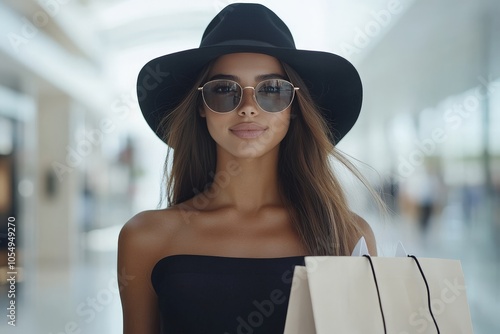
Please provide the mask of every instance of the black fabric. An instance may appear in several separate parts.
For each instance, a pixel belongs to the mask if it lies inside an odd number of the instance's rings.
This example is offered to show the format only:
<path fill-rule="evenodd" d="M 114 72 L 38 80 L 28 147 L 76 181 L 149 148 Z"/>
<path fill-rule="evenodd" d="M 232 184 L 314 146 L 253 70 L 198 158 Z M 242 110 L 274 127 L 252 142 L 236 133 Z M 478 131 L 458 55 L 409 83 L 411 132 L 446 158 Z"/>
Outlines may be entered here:
<path fill-rule="evenodd" d="M 264 258 L 238 258 L 198 255 L 176 255 L 163 258 L 153 268 L 151 279 L 158 298 L 162 324 L 162 334 L 181 334 L 209 333 L 232 334 L 271 334 L 283 333 L 293 273 L 295 265 L 304 265 L 304 257 Z"/>

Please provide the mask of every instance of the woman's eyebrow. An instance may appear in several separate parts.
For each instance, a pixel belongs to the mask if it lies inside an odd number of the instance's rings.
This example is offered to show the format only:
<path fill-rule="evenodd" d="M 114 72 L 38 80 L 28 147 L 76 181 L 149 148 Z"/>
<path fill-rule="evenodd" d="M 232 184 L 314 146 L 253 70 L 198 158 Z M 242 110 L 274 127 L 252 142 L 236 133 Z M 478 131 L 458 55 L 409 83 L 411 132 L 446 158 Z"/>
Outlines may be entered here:
<path fill-rule="evenodd" d="M 270 79 L 277 79 L 275 78 L 282 79 L 287 80 L 287 79 L 284 75 L 277 73 L 271 73 L 267 74 L 264 74 L 256 76 L 254 80 L 259 81 Z M 234 75 L 224 74 L 217 74 L 213 76 L 207 81 L 210 81 L 220 79 L 224 79 L 231 80 L 239 82 L 240 81 L 240 77 Z"/>
<path fill-rule="evenodd" d="M 286 80 L 288 79 L 283 75 L 278 73 L 271 73 L 269 74 L 265 74 L 257 76 L 256 79 L 259 81 L 270 79 L 277 79 L 275 78 Z"/>
<path fill-rule="evenodd" d="M 213 76 L 207 81 L 210 81 L 220 79 L 226 79 L 236 81 L 240 80 L 239 79 L 239 77 L 234 75 L 222 74 L 217 74 Z"/>

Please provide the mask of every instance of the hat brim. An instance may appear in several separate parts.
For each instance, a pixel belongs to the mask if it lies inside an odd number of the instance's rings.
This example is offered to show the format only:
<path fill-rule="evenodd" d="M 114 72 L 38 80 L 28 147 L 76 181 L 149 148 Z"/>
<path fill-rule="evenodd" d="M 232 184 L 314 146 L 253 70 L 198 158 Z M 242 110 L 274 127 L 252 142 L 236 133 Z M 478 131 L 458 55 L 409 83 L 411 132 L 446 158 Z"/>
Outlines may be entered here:
<path fill-rule="evenodd" d="M 342 57 L 331 53 L 325 52 L 263 46 L 237 45 L 220 45 L 187 50 L 159 57 L 148 62 L 141 70 L 138 77 L 137 86 L 139 104 L 144 117 L 149 125 L 163 141 L 164 135 L 158 127 L 162 118 L 171 111 L 182 101 L 189 89 L 191 89 L 201 70 L 207 63 L 225 54 L 246 52 L 266 54 L 275 57 L 291 66 L 300 76 L 307 86 L 314 101 L 320 109 L 337 143 L 346 135 L 355 123 L 359 115 L 362 102 L 362 85 L 358 72 L 351 63 Z"/>

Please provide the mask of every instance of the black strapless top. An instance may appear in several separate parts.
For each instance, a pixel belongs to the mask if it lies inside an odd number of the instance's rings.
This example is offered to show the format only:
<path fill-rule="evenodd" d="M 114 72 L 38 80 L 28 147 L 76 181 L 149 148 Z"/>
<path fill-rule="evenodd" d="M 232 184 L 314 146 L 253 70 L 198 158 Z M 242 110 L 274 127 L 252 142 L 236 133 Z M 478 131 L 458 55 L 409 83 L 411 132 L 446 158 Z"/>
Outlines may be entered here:
<path fill-rule="evenodd" d="M 304 256 L 277 258 L 238 258 L 198 255 L 173 255 L 161 259 L 152 270 L 152 284 L 158 296 L 161 318 L 162 334 L 198 334 L 202 333 L 217 334 L 274 334 L 283 333 L 293 273 L 295 265 L 304 265 Z"/>

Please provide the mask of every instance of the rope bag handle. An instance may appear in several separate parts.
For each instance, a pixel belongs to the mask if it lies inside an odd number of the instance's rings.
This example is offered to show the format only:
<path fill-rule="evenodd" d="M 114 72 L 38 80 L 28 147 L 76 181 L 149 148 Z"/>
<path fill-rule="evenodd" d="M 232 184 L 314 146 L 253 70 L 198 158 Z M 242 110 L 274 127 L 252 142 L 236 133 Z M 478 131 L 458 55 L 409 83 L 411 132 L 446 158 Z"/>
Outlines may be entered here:
<path fill-rule="evenodd" d="M 438 334 L 440 334 L 440 330 L 437 323 L 432 310 L 431 303 L 430 291 L 427 280 L 419 262 L 417 258 L 413 255 L 407 255 L 415 261 L 417 265 L 426 287 L 428 303 L 429 311 L 432 318 Z M 366 257 L 369 261 L 374 280 L 375 286 L 376 287 L 380 310 L 382 318 L 384 330 L 384 334 L 387 334 L 387 329 L 386 325 L 385 316 L 383 310 L 380 294 L 377 278 L 372 260 L 370 256 L 365 254 L 363 257 Z"/>

